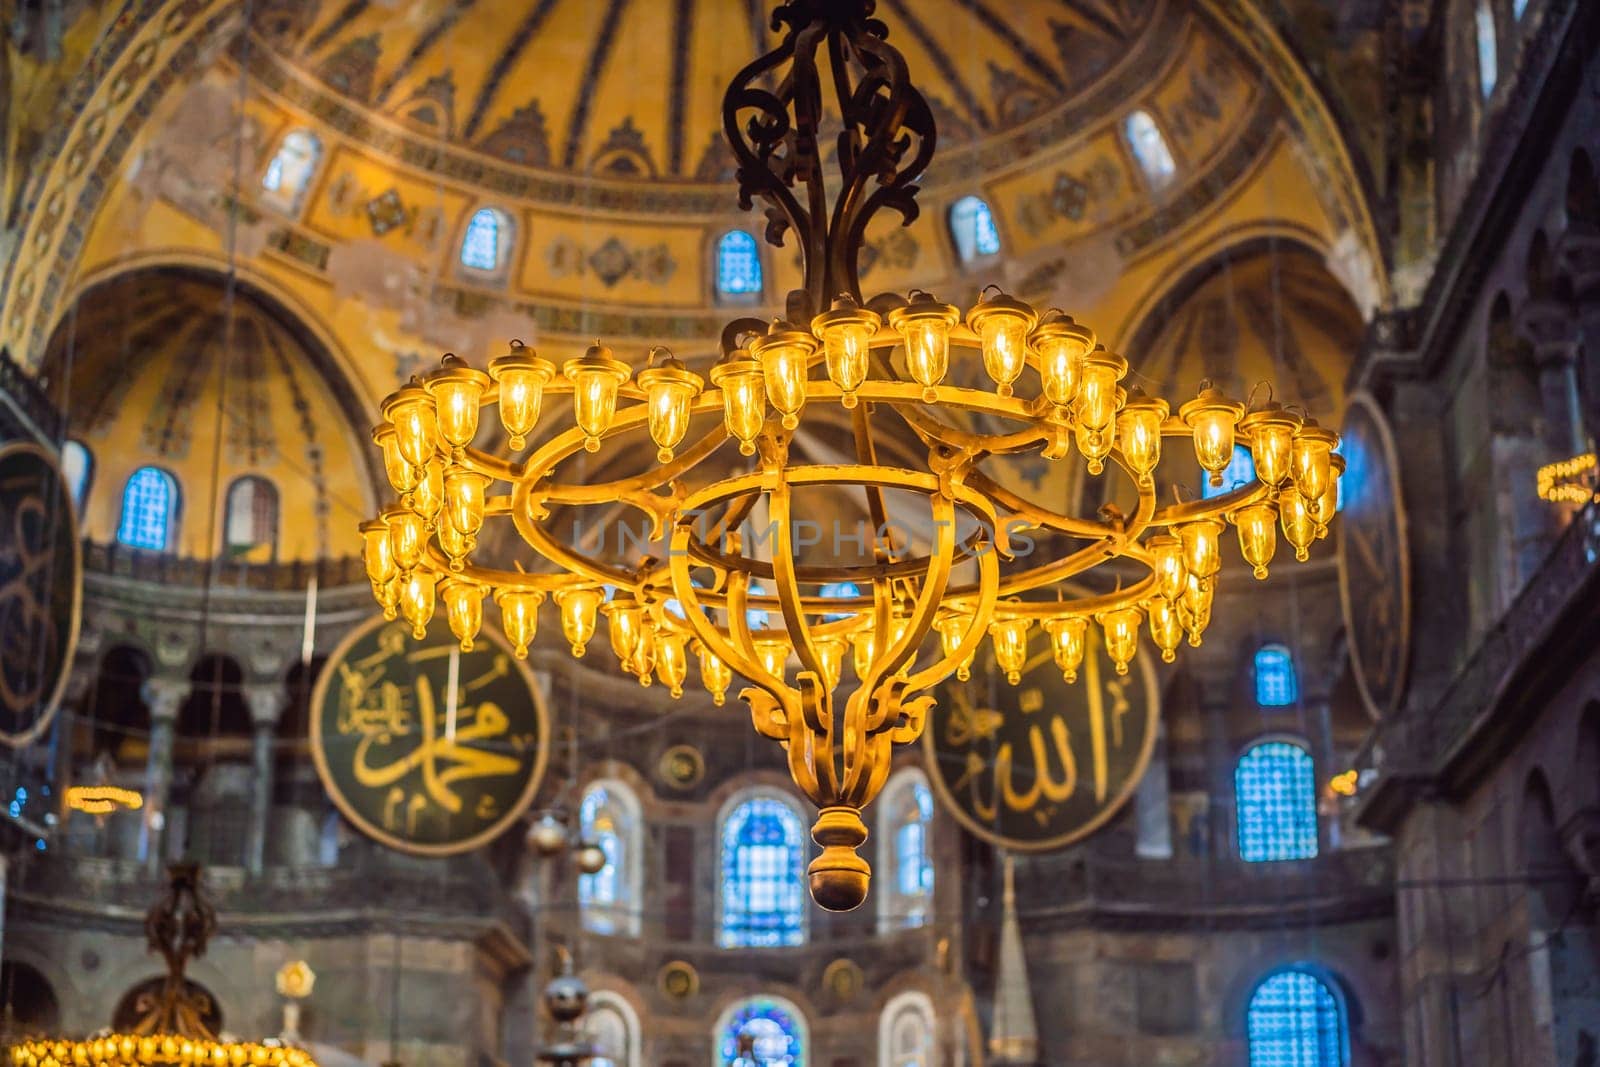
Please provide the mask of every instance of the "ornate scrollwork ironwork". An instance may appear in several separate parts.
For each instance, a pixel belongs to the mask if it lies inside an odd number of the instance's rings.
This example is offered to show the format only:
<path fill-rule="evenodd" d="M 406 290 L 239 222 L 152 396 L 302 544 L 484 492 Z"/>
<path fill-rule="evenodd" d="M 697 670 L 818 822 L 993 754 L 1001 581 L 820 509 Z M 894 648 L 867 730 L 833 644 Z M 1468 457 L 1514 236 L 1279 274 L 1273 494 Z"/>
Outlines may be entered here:
<path fill-rule="evenodd" d="M 138 1006 L 143 1014 L 133 1031 L 137 1034 L 171 1034 L 193 1038 L 216 1039 L 203 1020 L 212 1012 L 202 993 L 196 995 L 184 978 L 188 961 L 201 956 L 216 928 L 216 909 L 200 894 L 198 865 L 174 864 L 169 869 L 167 893 L 146 913 L 145 931 L 150 951 L 161 955 L 167 964 L 168 974 L 159 994 L 150 1004 Z"/>
<path fill-rule="evenodd" d="M 875 0 L 795 0 L 777 7 L 770 22 L 774 32 L 787 30 L 779 45 L 738 72 L 723 99 L 724 132 L 738 163 L 739 202 L 748 211 L 758 198 L 766 202 L 766 240 L 780 246 L 791 228 L 800 240 L 809 317 L 842 292 L 860 300 L 859 259 L 867 224 L 882 208 L 892 208 L 907 226 L 918 217 L 917 181 L 931 160 L 936 142 L 935 122 L 925 97 L 913 86 L 902 54 L 887 41 L 887 25 L 872 16 Z M 839 125 L 835 155 L 839 184 L 830 206 L 826 168 L 821 148 L 824 124 L 832 119 L 823 106 L 824 81 L 818 53 L 824 47 Z M 790 70 L 774 85 L 778 70 L 787 62 Z"/>

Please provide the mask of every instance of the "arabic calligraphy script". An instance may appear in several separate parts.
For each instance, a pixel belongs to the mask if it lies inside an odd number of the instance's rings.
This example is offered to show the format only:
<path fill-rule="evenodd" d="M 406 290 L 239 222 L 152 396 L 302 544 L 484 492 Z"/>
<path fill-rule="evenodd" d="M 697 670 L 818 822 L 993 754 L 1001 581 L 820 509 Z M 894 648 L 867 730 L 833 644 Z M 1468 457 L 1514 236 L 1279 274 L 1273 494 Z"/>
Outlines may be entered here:
<path fill-rule="evenodd" d="M 47 724 L 70 658 L 76 616 L 78 572 L 74 525 L 65 486 L 50 460 L 40 450 L 24 445 L 0 450 L 0 739 L 12 744 L 24 744 Z"/>

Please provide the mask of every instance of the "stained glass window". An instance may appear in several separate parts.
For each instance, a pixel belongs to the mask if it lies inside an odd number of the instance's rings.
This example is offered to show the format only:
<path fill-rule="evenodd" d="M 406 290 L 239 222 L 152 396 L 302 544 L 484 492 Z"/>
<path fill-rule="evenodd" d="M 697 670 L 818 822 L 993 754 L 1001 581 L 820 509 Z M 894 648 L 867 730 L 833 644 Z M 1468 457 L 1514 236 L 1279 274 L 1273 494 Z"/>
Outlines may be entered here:
<path fill-rule="evenodd" d="M 935 879 L 931 848 L 933 801 L 925 776 L 918 769 L 907 769 L 896 773 L 887 784 L 877 804 L 878 822 L 875 832 L 887 853 L 881 861 L 889 876 L 879 899 L 879 928 L 884 931 L 923 925 L 929 918 Z"/>
<path fill-rule="evenodd" d="M 1478 66 L 1481 93 L 1486 99 L 1491 95 L 1496 85 L 1498 72 L 1497 43 L 1493 12 L 1486 0 L 1479 0 L 1475 17 Z"/>
<path fill-rule="evenodd" d="M 93 467 L 93 459 L 87 447 L 77 440 L 68 440 L 62 447 L 60 458 L 61 471 L 77 508 L 81 511 L 85 502 Z"/>
<path fill-rule="evenodd" d="M 176 487 L 171 475 L 155 467 L 144 467 L 135 471 L 126 484 L 123 494 L 121 516 L 117 536 L 119 542 L 130 547 L 158 551 L 167 550 L 176 503 Z"/>
<path fill-rule="evenodd" d="M 744 230 L 730 230 L 718 240 L 716 261 L 718 293 L 724 296 L 759 294 L 763 289 L 762 268 L 755 238 Z"/>
<path fill-rule="evenodd" d="M 1203 499 L 1210 499 L 1247 485 L 1256 478 L 1253 460 L 1249 449 L 1241 445 L 1235 445 L 1231 461 L 1223 470 L 1221 485 L 1212 486 L 1209 472 L 1202 469 L 1200 476 L 1201 480 L 1201 494 Z"/>
<path fill-rule="evenodd" d="M 925 994 L 913 991 L 898 995 L 885 1006 L 880 1026 L 880 1049 L 878 1061 L 884 1067 L 933 1067 L 935 1062 L 934 1021 L 932 1003 Z"/>
<path fill-rule="evenodd" d="M 270 561 L 275 545 L 278 520 L 278 496 L 271 483 L 259 477 L 248 476 L 233 481 L 226 496 L 226 516 L 224 526 L 227 554 L 232 557 L 251 557 L 253 562 Z"/>
<path fill-rule="evenodd" d="M 289 211 L 297 210 L 317 163 L 321 148 L 319 139 L 307 130 L 294 130 L 285 135 L 262 177 L 262 188 L 267 195 L 266 199 Z"/>
<path fill-rule="evenodd" d="M 806 1060 L 804 1020 L 793 1005 L 775 998 L 755 997 L 736 1005 L 723 1018 L 717 1032 L 718 1065 L 733 1065 L 737 1067 L 804 1067 Z"/>
<path fill-rule="evenodd" d="M 1176 164 L 1167 141 L 1151 115 L 1145 110 L 1136 110 L 1125 120 L 1124 131 L 1130 147 L 1151 188 L 1160 188 L 1170 183 L 1176 173 Z"/>
<path fill-rule="evenodd" d="M 606 864 L 599 872 L 579 876 L 578 891 L 584 926 L 595 932 L 609 934 L 636 932 L 638 919 L 638 892 L 640 887 L 639 848 L 638 836 L 640 825 L 637 799 L 620 781 L 593 783 L 585 790 L 580 807 L 581 831 L 585 839 L 595 842 L 606 857 Z"/>
<path fill-rule="evenodd" d="M 1298 698 L 1296 673 L 1291 654 L 1287 648 L 1278 644 L 1267 644 L 1258 649 L 1254 658 L 1255 686 L 1258 705 L 1266 707 L 1280 707 L 1294 704 Z"/>
<path fill-rule="evenodd" d="M 774 796 L 753 796 L 734 807 L 724 820 L 721 832 L 721 910 L 718 942 L 724 947 L 767 947 L 800 945 L 805 939 L 803 890 L 805 855 L 805 836 L 801 820 L 794 807 Z"/>
<path fill-rule="evenodd" d="M 968 195 L 956 201 L 949 211 L 949 226 L 959 259 L 964 263 L 969 262 L 979 256 L 997 255 L 1000 251 L 1000 241 L 992 212 L 986 201 L 976 195 Z"/>
<path fill-rule="evenodd" d="M 463 266 L 480 271 L 495 271 L 501 266 L 509 232 L 509 222 L 502 213 L 492 208 L 481 208 L 470 218 L 460 250 L 460 261 Z"/>
<path fill-rule="evenodd" d="M 1235 773 L 1238 839 L 1241 858 L 1249 862 L 1290 860 L 1316 857 L 1318 848 L 1313 762 L 1305 747 L 1286 741 L 1267 741 L 1252 746 L 1239 759 Z"/>
<path fill-rule="evenodd" d="M 1251 998 L 1246 1012 L 1250 1067 L 1346 1067 L 1347 1027 L 1341 1003 L 1328 984 L 1312 971 L 1298 968 L 1275 972 L 1258 986 Z"/>

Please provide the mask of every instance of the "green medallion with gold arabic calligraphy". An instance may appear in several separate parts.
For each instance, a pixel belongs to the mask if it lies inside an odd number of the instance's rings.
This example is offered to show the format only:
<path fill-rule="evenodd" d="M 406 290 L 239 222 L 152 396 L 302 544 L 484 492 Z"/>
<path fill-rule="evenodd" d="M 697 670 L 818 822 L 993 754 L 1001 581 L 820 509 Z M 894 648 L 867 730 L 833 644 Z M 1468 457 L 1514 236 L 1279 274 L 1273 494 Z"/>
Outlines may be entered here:
<path fill-rule="evenodd" d="M 1051 656 L 1048 636 L 1036 627 L 1030 633 L 1026 665 L 1019 685 L 1011 686 L 994 663 L 991 644 L 984 642 L 967 683 L 953 677 L 942 685 L 923 739 L 930 778 L 941 801 L 967 829 L 997 845 L 1025 852 L 1058 849 L 1086 837 L 1112 817 L 1135 790 L 1146 769 L 1159 723 L 1159 693 L 1148 647 L 1130 665 L 1128 675 L 1117 676 L 1095 625 L 1090 626 L 1088 651 L 1076 682 L 1068 684 Z"/>
<path fill-rule="evenodd" d="M 460 652 L 443 619 L 436 618 L 423 642 L 412 641 L 407 624 L 376 619 L 356 630 L 343 641 L 321 673 L 313 693 L 310 738 L 318 775 L 337 806 L 361 831 L 399 851 L 423 855 L 448 855 L 471 850 L 499 835 L 527 809 L 540 785 L 548 751 L 549 717 L 534 677 L 486 627 L 471 652 Z"/>
<path fill-rule="evenodd" d="M 30 442 L 0 446 L 0 743 L 16 748 L 33 742 L 49 727 L 69 674 L 80 621 L 81 559 L 70 490 L 49 453 Z"/>

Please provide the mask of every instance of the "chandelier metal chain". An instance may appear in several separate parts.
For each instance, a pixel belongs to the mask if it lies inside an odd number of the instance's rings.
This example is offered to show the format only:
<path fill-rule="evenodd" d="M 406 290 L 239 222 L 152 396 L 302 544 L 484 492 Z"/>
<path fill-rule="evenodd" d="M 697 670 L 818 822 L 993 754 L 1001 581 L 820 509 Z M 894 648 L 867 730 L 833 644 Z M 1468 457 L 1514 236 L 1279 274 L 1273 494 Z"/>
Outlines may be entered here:
<path fill-rule="evenodd" d="M 1073 318 L 988 289 L 967 313 L 924 292 L 862 300 L 856 269 L 868 221 L 885 206 L 914 221 L 917 184 L 936 142 L 933 118 L 868 0 L 798 0 L 775 10 L 781 44 L 739 72 L 724 101 L 724 126 L 737 161 L 741 205 L 766 202 L 768 240 L 799 236 L 806 288 L 789 295 L 786 320 L 733 319 L 724 331 L 721 357 L 704 377 L 659 346 L 637 373 L 601 342 L 559 366 L 517 341 L 480 371 L 455 356 L 387 398 L 375 437 L 399 501 L 362 526 L 367 567 L 378 603 L 423 634 L 438 601 L 464 649 L 477 637 L 488 597 L 517 655 L 526 655 L 548 597 L 574 655 L 583 657 L 603 612 L 611 647 L 625 671 L 682 695 L 692 655 L 716 705 L 738 675 L 757 732 L 783 744 L 794 781 L 821 810 L 812 834 L 823 849 L 808 870 L 812 894 L 823 907 L 844 911 L 864 901 L 870 877 L 861 811 L 885 785 L 895 746 L 918 740 L 941 681 L 965 678 L 984 638 L 1013 685 L 1020 679 L 1032 627 L 1040 626 L 1067 681 L 1074 681 L 1097 625 L 1117 671 L 1125 674 L 1145 628 L 1167 662 L 1186 636 L 1197 646 L 1210 618 L 1223 530 L 1235 526 L 1244 560 L 1264 579 L 1280 531 L 1302 561 L 1336 510 L 1337 435 L 1270 399 L 1252 410 L 1208 386 L 1178 408 L 1124 384 L 1129 365 Z M 1121 472 L 1132 506 L 1071 515 L 1009 488 L 985 461 L 1033 455 L 1060 464 L 1076 449 L 1091 476 Z M 665 554 L 621 563 L 556 532 L 555 516 L 597 506 L 637 510 Z M 1240 442 L 1251 450 L 1256 479 L 1205 500 L 1160 504 L 1155 473 L 1168 439 L 1183 438 L 1215 487 Z M 804 495 L 859 492 L 872 530 L 857 560 L 822 559 L 803 535 Z M 657 463 L 642 473 L 601 481 L 573 475 L 574 457 L 606 447 L 613 458 L 649 436 Z M 833 404 L 848 415 L 855 461 L 818 463 L 793 446 L 797 435 L 831 425 Z M 533 565 L 497 569 L 474 554 L 485 522 L 510 523 Z M 834 144 L 840 190 L 829 202 L 822 151 L 823 87 L 832 86 L 841 129 Z M 508 445 L 499 453 L 476 446 L 483 411 L 494 409 Z M 1016 551 L 1022 530 L 1067 546 L 1046 560 Z M 747 546 L 741 528 L 764 506 L 771 544 Z M 922 539 L 893 536 L 895 526 L 928 531 Z"/>

